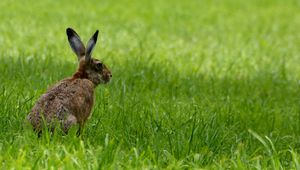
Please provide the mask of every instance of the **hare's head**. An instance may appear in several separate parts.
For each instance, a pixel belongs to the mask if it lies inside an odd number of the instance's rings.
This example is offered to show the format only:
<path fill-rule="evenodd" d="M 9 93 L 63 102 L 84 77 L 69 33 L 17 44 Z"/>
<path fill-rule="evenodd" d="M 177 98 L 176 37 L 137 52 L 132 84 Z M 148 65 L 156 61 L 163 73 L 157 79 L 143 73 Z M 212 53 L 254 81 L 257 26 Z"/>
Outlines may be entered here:
<path fill-rule="evenodd" d="M 78 71 L 73 75 L 73 78 L 85 78 L 91 80 L 95 85 L 107 83 L 111 79 L 112 75 L 108 68 L 100 61 L 98 59 L 92 58 L 92 52 L 94 48 L 97 41 L 98 34 L 98 30 L 97 30 L 88 42 L 86 47 L 85 47 L 80 39 L 79 35 L 72 29 L 67 27 L 66 31 L 68 38 L 68 40 L 72 49 L 78 57 L 79 65 Z"/>

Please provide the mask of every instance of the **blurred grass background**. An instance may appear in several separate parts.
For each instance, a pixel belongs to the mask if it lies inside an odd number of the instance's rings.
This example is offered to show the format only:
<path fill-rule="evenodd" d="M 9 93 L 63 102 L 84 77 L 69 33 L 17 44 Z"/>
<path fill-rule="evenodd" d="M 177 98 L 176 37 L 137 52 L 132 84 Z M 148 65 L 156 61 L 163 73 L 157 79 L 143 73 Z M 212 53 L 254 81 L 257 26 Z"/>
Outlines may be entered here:
<path fill-rule="evenodd" d="M 299 10 L 300 2 L 296 0 L 281 1 L 277 0 L 229 0 L 147 1 L 128 1 L 124 0 L 110 1 L 33 1 L 1 0 L 0 5 L 0 99 L 0 160 L 2 169 L 117 169 L 174 169 L 195 168 L 222 169 L 299 168 L 299 136 L 300 128 L 299 77 L 300 15 Z M 66 27 L 74 28 L 85 43 L 96 29 L 100 30 L 99 40 L 93 57 L 103 60 L 112 71 L 113 79 L 110 84 L 98 87 L 93 115 L 88 122 L 83 136 L 77 139 L 72 132 L 66 136 L 46 134 L 39 140 L 25 122 L 25 117 L 41 94 L 51 85 L 63 78 L 72 75 L 77 66 L 76 58 L 69 46 L 65 32 Z"/>

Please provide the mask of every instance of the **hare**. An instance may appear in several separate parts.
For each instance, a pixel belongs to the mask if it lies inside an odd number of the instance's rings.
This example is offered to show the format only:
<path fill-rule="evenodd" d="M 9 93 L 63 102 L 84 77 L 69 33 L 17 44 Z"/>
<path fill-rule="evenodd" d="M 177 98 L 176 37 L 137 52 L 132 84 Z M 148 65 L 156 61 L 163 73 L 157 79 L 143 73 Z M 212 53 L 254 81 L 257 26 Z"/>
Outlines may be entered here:
<path fill-rule="evenodd" d="M 86 48 L 83 44 L 78 35 L 73 29 L 67 27 L 66 32 L 70 46 L 77 56 L 78 57 L 79 67 L 72 77 L 66 78 L 60 81 L 45 92 L 39 99 L 27 117 L 28 121 L 32 124 L 34 131 L 40 135 L 45 124 L 50 131 L 53 131 L 57 122 L 64 133 L 67 133 L 71 126 L 75 124 L 79 124 L 79 128 L 77 132 L 79 136 L 86 121 L 89 117 L 94 103 L 94 89 L 100 84 L 104 84 L 109 82 L 112 76 L 110 71 L 100 60 L 90 57 L 97 41 L 98 33 L 98 29 L 88 42 Z"/>

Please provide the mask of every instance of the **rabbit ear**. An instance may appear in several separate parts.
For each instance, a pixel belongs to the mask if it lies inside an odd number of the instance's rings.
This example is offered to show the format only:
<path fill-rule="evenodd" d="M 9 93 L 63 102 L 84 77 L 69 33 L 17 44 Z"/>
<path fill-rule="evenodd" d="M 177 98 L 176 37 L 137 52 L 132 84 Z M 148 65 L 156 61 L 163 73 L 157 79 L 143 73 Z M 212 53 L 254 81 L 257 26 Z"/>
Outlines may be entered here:
<path fill-rule="evenodd" d="M 90 60 L 92 52 L 94 48 L 97 41 L 98 33 L 99 32 L 97 29 L 96 31 L 92 37 L 90 39 L 87 44 L 86 51 L 86 60 Z"/>
<path fill-rule="evenodd" d="M 81 40 L 80 39 L 79 35 L 71 28 L 67 28 L 66 31 L 66 35 L 67 33 L 69 43 L 73 51 L 74 51 L 78 58 L 79 61 L 80 59 L 80 58 L 85 56 L 85 48 Z"/>

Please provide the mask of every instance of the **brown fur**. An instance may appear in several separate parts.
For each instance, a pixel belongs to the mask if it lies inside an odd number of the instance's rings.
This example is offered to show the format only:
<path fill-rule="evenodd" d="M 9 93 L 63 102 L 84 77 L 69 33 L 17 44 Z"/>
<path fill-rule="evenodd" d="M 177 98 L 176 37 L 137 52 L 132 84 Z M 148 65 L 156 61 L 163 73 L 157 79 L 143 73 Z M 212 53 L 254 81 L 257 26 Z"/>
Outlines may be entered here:
<path fill-rule="evenodd" d="M 96 65 L 102 62 L 98 61 L 100 60 L 85 57 L 85 56 L 79 57 L 79 67 L 76 73 L 72 77 L 63 79 L 56 84 L 52 87 L 48 89 L 46 93 L 41 96 L 35 105 L 32 109 L 27 118 L 32 125 L 36 132 L 40 132 L 45 124 L 52 132 L 54 129 L 56 124 L 54 123 L 58 122 L 65 133 L 67 133 L 70 127 L 78 122 L 80 128 L 79 133 L 86 121 L 89 117 L 93 106 L 94 100 L 94 90 L 97 85 L 101 83 L 106 83 L 110 80 L 111 76 L 110 72 L 104 64 L 100 68 Z"/>

